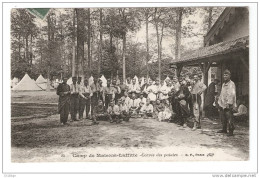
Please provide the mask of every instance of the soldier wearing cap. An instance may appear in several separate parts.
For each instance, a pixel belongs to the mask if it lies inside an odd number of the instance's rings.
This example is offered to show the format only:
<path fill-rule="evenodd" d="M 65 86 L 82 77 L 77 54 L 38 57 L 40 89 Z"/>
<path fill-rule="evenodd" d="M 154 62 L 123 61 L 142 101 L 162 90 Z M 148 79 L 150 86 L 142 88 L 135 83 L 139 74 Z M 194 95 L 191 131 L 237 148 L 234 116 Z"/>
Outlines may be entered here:
<path fill-rule="evenodd" d="M 107 112 L 109 116 L 110 123 L 117 122 L 115 123 L 119 123 L 121 122 L 120 117 L 120 110 L 118 105 L 113 102 L 115 101 L 110 101 L 109 108 L 108 106 Z"/>
<path fill-rule="evenodd" d="M 199 77 L 196 73 L 194 76 L 194 84 L 191 90 L 193 106 L 193 111 L 194 117 L 193 115 L 194 121 L 194 125 L 193 130 L 196 130 L 197 128 L 201 128 L 200 123 L 200 122 L 202 115 L 202 111 L 201 104 L 202 100 L 201 99 L 201 95 L 206 89 L 207 88 L 205 84 L 201 82 Z"/>
<path fill-rule="evenodd" d="M 71 95 L 70 100 L 70 112 L 72 121 L 78 121 L 78 119 L 76 118 L 79 108 L 79 97 L 80 87 L 77 83 L 77 77 L 72 77 L 72 82 L 73 82 L 70 86 Z"/>
<path fill-rule="evenodd" d="M 233 132 L 235 128 L 234 126 L 233 115 L 233 111 L 236 107 L 236 87 L 233 81 L 231 81 L 230 76 L 231 78 L 231 74 L 229 70 L 225 70 L 224 73 L 224 77 L 223 75 L 224 82 L 222 86 L 221 92 L 219 97 L 218 102 L 220 109 L 220 114 L 222 122 L 222 130 L 218 131 L 218 133 L 227 133 L 227 126 L 229 131 L 228 136 L 233 136 Z"/>
<path fill-rule="evenodd" d="M 126 104 L 124 99 L 119 99 L 118 102 L 120 113 L 120 119 L 124 120 L 125 121 L 129 121 L 130 116 L 129 113 L 129 109 L 127 105 L 128 104 Z"/>
<path fill-rule="evenodd" d="M 82 119 L 83 117 L 84 110 L 86 110 L 86 119 L 87 119 L 89 114 L 90 108 L 90 99 L 92 95 L 91 87 L 88 85 L 88 81 L 86 78 L 84 81 L 84 86 L 81 86 L 80 92 L 79 95 L 80 106 L 79 107 L 79 119 Z"/>
<path fill-rule="evenodd" d="M 132 93 L 132 98 L 129 103 L 129 109 L 131 116 L 137 116 L 139 112 L 140 106 L 140 98 L 137 98 L 135 93 Z"/>
<path fill-rule="evenodd" d="M 140 104 L 139 102 L 140 108 L 139 109 L 144 105 L 146 104 L 146 97 L 145 99 L 144 94 L 142 91 L 140 94 L 139 100 L 140 98 Z"/>
<path fill-rule="evenodd" d="M 61 125 L 67 124 L 68 117 L 70 108 L 70 87 L 67 83 L 67 77 L 64 77 L 63 79 L 63 83 L 59 84 L 57 88 L 57 95 L 59 95 L 58 112 L 60 115 L 60 121 Z"/>
<path fill-rule="evenodd" d="M 115 101 L 117 105 L 117 102 L 120 97 L 121 90 L 118 84 L 117 85 L 117 81 L 115 77 L 112 82 L 112 85 L 111 86 L 115 88 Z"/>
<path fill-rule="evenodd" d="M 102 98 L 101 95 L 103 95 L 103 90 L 102 83 L 99 83 L 103 81 L 96 79 L 98 78 L 94 78 L 94 81 L 90 86 L 92 92 L 91 101 L 91 108 L 95 108 L 98 104 L 98 100 Z M 93 114 L 93 110 L 91 110 L 92 115 Z"/>
<path fill-rule="evenodd" d="M 132 80 L 132 83 L 129 87 L 129 91 L 130 93 L 134 93 L 139 94 L 140 92 L 140 88 L 138 83 L 134 77 Z"/>
<path fill-rule="evenodd" d="M 112 85 L 111 87 L 111 82 L 109 78 L 107 81 L 107 87 L 104 87 L 104 91 L 103 96 L 105 97 L 103 97 L 105 100 L 105 106 L 107 110 L 108 107 L 110 102 L 114 100 L 115 98 L 115 94 L 117 91 Z"/>

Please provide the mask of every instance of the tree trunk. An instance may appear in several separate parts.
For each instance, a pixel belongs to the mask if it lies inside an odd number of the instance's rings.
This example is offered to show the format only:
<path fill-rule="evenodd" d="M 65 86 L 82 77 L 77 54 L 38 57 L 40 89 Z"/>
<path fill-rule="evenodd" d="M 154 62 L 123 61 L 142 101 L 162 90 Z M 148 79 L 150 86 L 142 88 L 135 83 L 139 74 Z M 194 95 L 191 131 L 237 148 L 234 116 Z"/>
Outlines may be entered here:
<path fill-rule="evenodd" d="M 25 57 L 26 63 L 28 68 L 26 69 L 29 71 L 27 71 L 30 75 L 31 70 L 30 72 L 30 63 L 28 55 L 29 52 L 28 47 L 28 37 L 30 36 L 26 35 L 25 42 Z"/>
<path fill-rule="evenodd" d="M 123 59 L 123 82 L 125 82 L 126 78 L 126 72 L 125 65 L 126 67 L 125 62 L 125 58 L 126 44 L 126 35 L 124 32 L 123 37 L 123 51 L 122 55 Z"/>
<path fill-rule="evenodd" d="M 32 51 L 32 44 L 33 38 L 31 33 L 31 35 L 30 38 L 31 36 L 30 41 L 30 48 L 29 52 L 30 56 L 29 54 L 30 58 L 29 56 L 30 60 L 30 70 L 32 70 L 32 62 L 33 58 Z"/>
<path fill-rule="evenodd" d="M 183 8 L 179 8 L 178 11 L 177 18 L 178 18 L 177 22 L 176 35 L 176 39 L 175 54 L 175 60 L 176 60 L 180 59 L 181 53 L 180 48 L 181 50 L 181 34 L 182 22 Z"/>
<path fill-rule="evenodd" d="M 83 81 L 84 79 L 84 73 L 83 69 L 84 61 L 84 25 L 85 27 L 84 20 L 84 9 L 80 8 L 81 9 L 76 9 L 77 13 L 77 52 L 78 70 L 78 76 L 82 78 Z M 89 56 L 87 57 L 90 57 L 90 51 L 88 51 Z M 89 44 L 88 46 L 90 46 Z M 88 10 L 89 12 L 89 9 Z"/>
<path fill-rule="evenodd" d="M 21 47 L 21 36 L 19 32 L 18 45 L 18 60 L 20 63 L 20 59 Z"/>
<path fill-rule="evenodd" d="M 76 19 L 75 14 L 75 9 L 73 9 L 73 40 L 72 38 L 73 43 L 73 47 L 72 51 L 73 49 L 72 54 L 73 52 L 72 57 L 72 77 L 75 76 L 76 76 L 76 49 L 75 51 L 76 47 L 76 38 L 75 40 L 76 36 L 75 23 L 75 17 Z"/>
<path fill-rule="evenodd" d="M 46 91 L 50 91 L 50 71 L 51 65 L 50 67 L 51 63 L 51 54 L 49 54 L 48 57 L 47 73 L 47 84 Z M 52 50 L 51 49 L 51 23 L 50 14 L 47 18 L 48 32 L 48 51 Z"/>
<path fill-rule="evenodd" d="M 147 74 L 147 76 L 146 77 L 148 82 L 149 74 L 149 68 L 148 64 L 149 60 L 149 41 L 148 26 L 148 18 L 149 14 L 150 13 L 146 12 L 145 17 L 146 21 L 145 19 L 146 25 L 146 68 L 147 72 L 146 70 Z"/>
<path fill-rule="evenodd" d="M 157 43 L 157 48 L 158 58 L 158 62 L 159 66 L 157 67 L 159 67 L 158 72 L 159 81 L 160 83 L 161 77 L 161 65 L 160 50 L 160 38 L 159 40 L 160 36 L 159 38 L 158 22 L 154 22 L 157 23 L 155 25 L 156 29 Z"/>
<path fill-rule="evenodd" d="M 88 32 L 87 36 L 88 36 L 87 42 L 88 46 L 88 75 L 90 78 L 91 72 L 91 62 L 92 64 L 91 60 L 92 62 L 91 57 L 91 30 L 90 15 L 90 8 L 88 8 L 87 13 L 88 28 Z"/>
<path fill-rule="evenodd" d="M 208 30 L 206 31 L 209 31 L 211 29 L 213 17 L 212 16 L 213 7 L 209 7 L 209 11 L 208 24 Z"/>
<path fill-rule="evenodd" d="M 102 38 L 103 34 L 102 27 L 102 9 L 100 9 L 100 37 L 99 52 L 98 67 L 98 75 L 100 75 L 101 71 L 102 57 Z"/>

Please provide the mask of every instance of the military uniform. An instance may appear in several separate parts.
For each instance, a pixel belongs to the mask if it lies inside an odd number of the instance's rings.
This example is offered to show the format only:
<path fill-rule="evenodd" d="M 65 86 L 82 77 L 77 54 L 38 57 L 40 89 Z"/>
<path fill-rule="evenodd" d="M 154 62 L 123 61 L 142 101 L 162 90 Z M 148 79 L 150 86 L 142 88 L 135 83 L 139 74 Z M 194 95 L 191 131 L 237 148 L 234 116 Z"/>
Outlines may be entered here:
<path fill-rule="evenodd" d="M 60 115 L 60 123 L 65 124 L 67 123 L 70 107 L 70 87 L 69 85 L 65 83 L 62 83 L 58 85 L 57 90 L 57 95 L 59 95 L 58 112 Z M 64 94 L 64 92 L 69 92 L 66 94 Z"/>
<path fill-rule="evenodd" d="M 86 110 L 86 117 L 87 119 L 90 109 L 90 98 L 92 95 L 91 89 L 90 86 L 82 86 L 80 90 L 79 97 L 80 105 L 79 114 L 79 118 L 82 119 L 83 117 L 84 110 Z"/>
<path fill-rule="evenodd" d="M 70 101 L 70 112 L 72 121 L 78 120 L 76 118 L 79 108 L 79 95 L 80 87 L 77 83 L 75 84 L 71 84 L 70 87 L 71 94 Z"/>
<path fill-rule="evenodd" d="M 105 104 L 105 108 L 107 109 L 109 105 L 109 104 L 113 99 L 114 101 L 115 95 L 116 91 L 117 92 L 115 88 L 112 86 L 107 86 L 109 87 L 105 87 L 104 90 Z"/>

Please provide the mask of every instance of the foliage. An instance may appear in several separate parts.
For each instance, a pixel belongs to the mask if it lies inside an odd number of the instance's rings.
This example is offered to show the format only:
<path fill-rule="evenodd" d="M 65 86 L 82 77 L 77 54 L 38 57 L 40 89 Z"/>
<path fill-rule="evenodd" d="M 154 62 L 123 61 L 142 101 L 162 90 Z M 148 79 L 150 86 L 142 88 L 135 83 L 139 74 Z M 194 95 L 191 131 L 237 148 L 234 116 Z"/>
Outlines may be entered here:
<path fill-rule="evenodd" d="M 159 72 L 158 65 L 159 58 L 161 62 L 161 78 L 174 75 L 174 71 L 169 68 L 169 63 L 173 61 L 176 47 L 175 39 L 178 22 L 177 13 L 179 9 L 174 7 L 168 8 L 151 8 L 106 8 L 102 9 L 103 14 L 101 27 L 99 20 L 100 9 L 93 8 L 89 17 L 87 13 L 83 13 L 84 19 L 86 19 L 84 26 L 85 33 L 83 38 L 84 44 L 84 61 L 86 61 L 88 52 L 87 44 L 90 37 L 90 46 L 89 48 L 91 64 L 90 68 L 94 76 L 98 76 L 98 61 L 100 53 L 102 54 L 101 72 L 107 77 L 118 75 L 122 78 L 123 72 L 123 63 L 125 60 L 126 72 L 126 77 L 141 76 L 146 76 L 147 68 L 147 60 L 151 60 L 148 64 L 148 68 L 150 76 L 155 79 Z M 74 9 L 52 9 L 45 22 L 40 22 L 32 15 L 24 9 L 13 9 L 11 13 L 11 77 L 15 77 L 22 78 L 25 73 L 28 73 L 31 77 L 35 78 L 40 74 L 51 79 L 59 77 L 63 75 L 71 76 L 72 69 L 73 39 L 77 37 L 74 31 L 77 27 L 77 23 L 73 27 L 73 15 Z M 201 38 L 206 33 L 209 21 L 210 8 L 190 8 L 186 7 L 181 9 L 183 10 L 181 32 L 182 38 L 189 38 L 196 37 Z M 149 39 L 148 52 L 145 40 L 142 42 L 135 40 L 135 34 L 145 26 L 147 16 L 150 26 L 149 25 L 148 41 Z M 203 31 L 194 31 L 194 27 L 199 25 L 192 17 L 199 14 L 203 21 Z M 212 25 L 224 8 L 216 7 L 212 7 Z M 181 75 L 190 75 L 195 72 L 200 72 L 199 68 L 184 68 Z M 166 48 L 164 40 L 172 40 L 171 50 L 171 54 L 166 53 Z M 100 51 L 100 30 L 102 28 L 103 34 L 102 51 Z M 185 44 L 180 44 L 181 53 L 190 48 Z M 87 18 L 90 18 L 90 35 L 87 33 L 88 29 Z M 86 75 L 87 71 L 88 63 L 84 62 L 83 68 Z M 123 41 L 124 36 L 126 40 L 124 45 Z M 157 34 L 154 30 L 158 28 Z M 146 36 L 144 32 L 142 39 Z"/>

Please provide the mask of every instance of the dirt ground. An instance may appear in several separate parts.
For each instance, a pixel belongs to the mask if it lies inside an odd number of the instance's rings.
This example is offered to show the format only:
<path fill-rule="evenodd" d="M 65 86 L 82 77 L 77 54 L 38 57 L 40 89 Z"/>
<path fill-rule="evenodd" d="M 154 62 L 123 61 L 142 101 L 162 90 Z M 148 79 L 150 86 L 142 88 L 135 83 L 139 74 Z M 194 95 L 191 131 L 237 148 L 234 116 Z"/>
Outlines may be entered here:
<path fill-rule="evenodd" d="M 99 125 L 91 125 L 91 121 L 87 120 L 75 122 L 70 122 L 68 126 L 63 126 L 59 125 L 59 116 L 55 111 L 58 106 L 46 103 L 48 101 L 54 101 L 52 93 L 47 96 L 44 96 L 44 101 L 39 101 L 36 105 L 21 103 L 17 103 L 17 100 L 12 98 L 12 101 L 16 100 L 15 109 L 12 108 L 11 133 L 12 162 L 66 161 L 95 161 L 95 159 L 90 160 L 82 159 L 72 159 L 74 153 L 78 154 L 89 153 L 95 153 L 99 150 L 103 150 L 103 153 L 109 153 L 109 150 L 120 150 L 123 152 L 136 150 L 150 152 L 149 150 L 168 149 L 166 152 L 186 153 L 215 153 L 215 157 L 210 160 L 247 160 L 249 157 L 249 128 L 247 124 L 243 123 L 236 123 L 235 137 L 228 137 L 224 134 L 219 134 L 215 132 L 222 127 L 218 120 L 203 119 L 202 124 L 202 129 L 193 131 L 189 128 L 178 127 L 175 123 L 159 122 L 154 119 L 133 118 L 128 122 L 123 122 L 119 124 L 110 123 L 106 121 L 100 121 Z M 23 95 L 27 102 L 36 101 L 32 95 L 30 99 L 26 95 Z M 41 109 L 44 106 L 50 109 Z M 199 158 L 196 160 L 205 160 Z M 148 160 L 146 157 L 143 161 Z"/>

